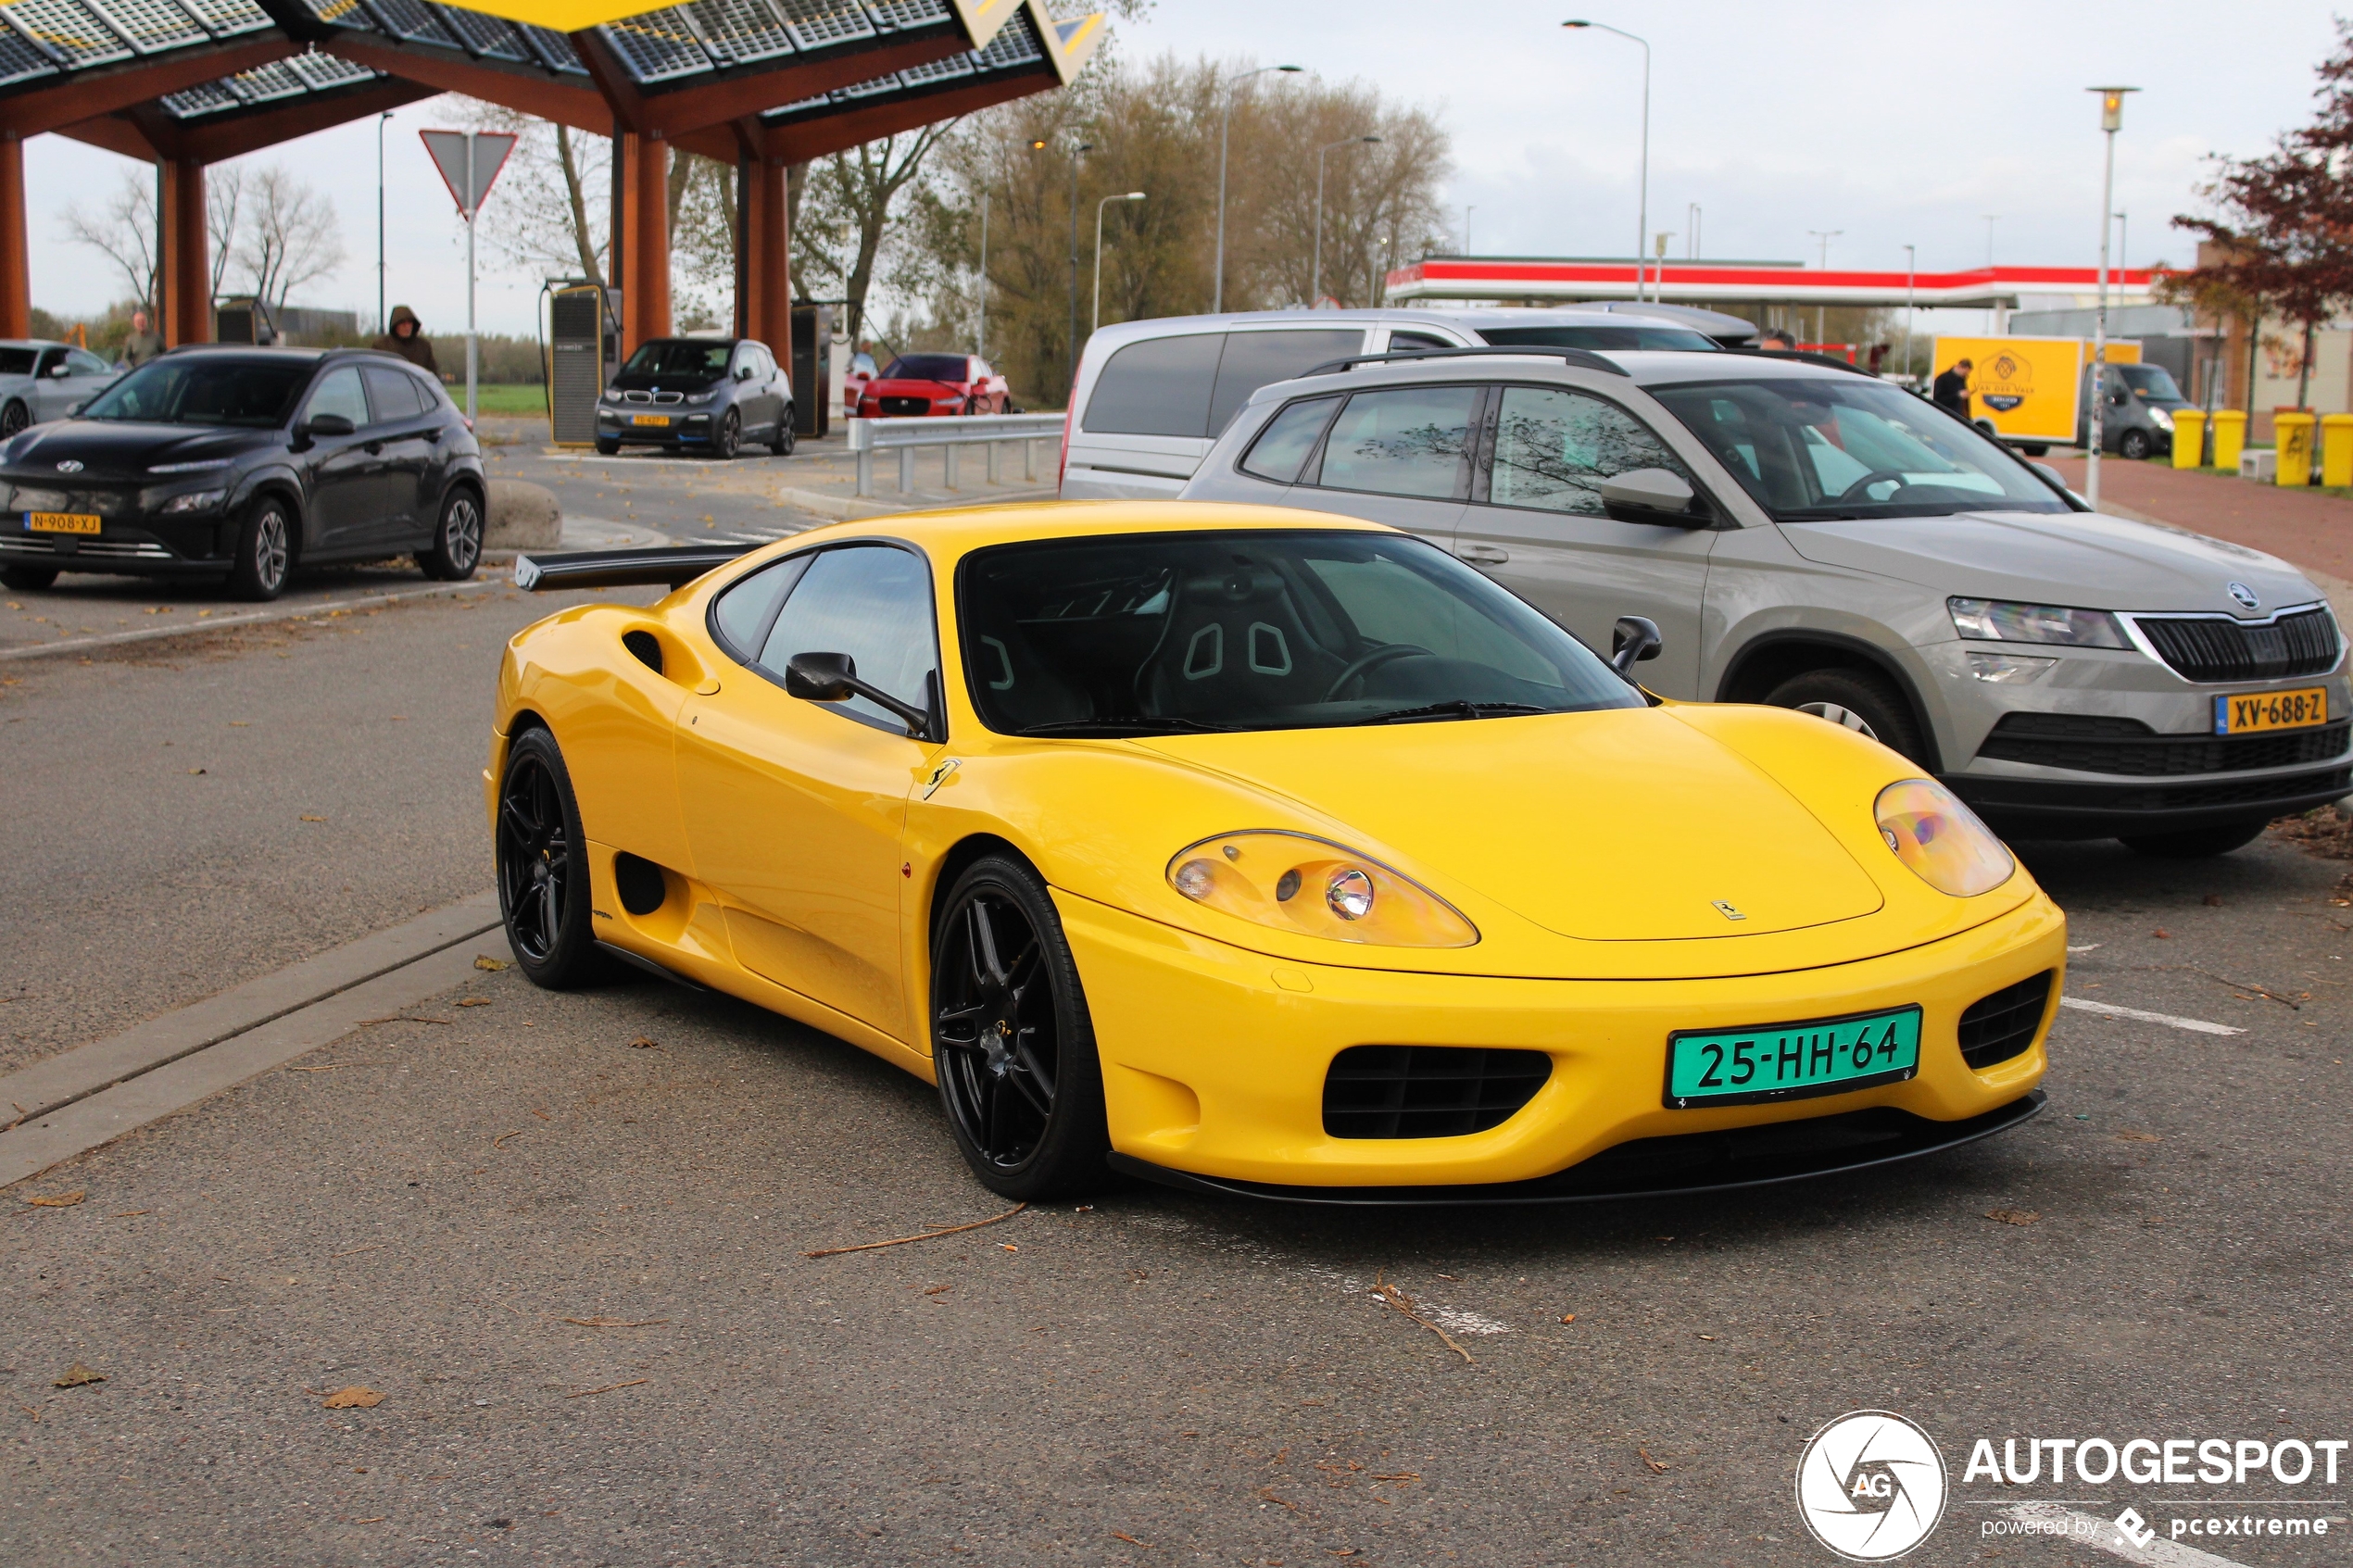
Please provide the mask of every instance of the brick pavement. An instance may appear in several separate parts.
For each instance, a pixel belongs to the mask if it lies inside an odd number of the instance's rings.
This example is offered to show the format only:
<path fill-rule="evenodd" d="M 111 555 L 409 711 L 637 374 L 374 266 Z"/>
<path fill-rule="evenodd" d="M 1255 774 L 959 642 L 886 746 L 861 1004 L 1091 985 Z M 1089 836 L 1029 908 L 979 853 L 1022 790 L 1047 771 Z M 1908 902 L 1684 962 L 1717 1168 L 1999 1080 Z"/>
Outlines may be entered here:
<path fill-rule="evenodd" d="M 2160 463 L 2109 459 L 2102 465 L 2103 505 L 2113 504 L 2153 520 L 2276 554 L 2309 571 L 2340 581 L 2353 581 L 2353 500 L 2252 483 L 2227 476 L 2176 470 Z M 2081 458 L 2052 460 L 2072 488 L 2082 490 L 2085 464 Z"/>

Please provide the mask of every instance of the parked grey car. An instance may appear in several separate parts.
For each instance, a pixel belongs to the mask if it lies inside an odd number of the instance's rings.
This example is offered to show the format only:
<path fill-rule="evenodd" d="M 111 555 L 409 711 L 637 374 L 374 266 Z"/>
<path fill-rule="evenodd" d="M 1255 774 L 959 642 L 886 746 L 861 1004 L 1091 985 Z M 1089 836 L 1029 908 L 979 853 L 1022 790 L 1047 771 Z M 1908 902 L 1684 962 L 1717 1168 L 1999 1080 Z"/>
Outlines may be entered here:
<path fill-rule="evenodd" d="M 1341 356 L 1382 351 L 1439 350 L 1484 344 L 1599 349 L 1715 349 L 1719 335 L 1755 332 L 1751 323 L 1713 311 L 1627 303 L 1604 308 L 1286 310 L 1143 320 L 1100 329 L 1087 341 L 1074 388 L 1060 485 L 1062 498 L 1172 498 L 1177 494 L 1232 417 L 1259 388 Z"/>
<path fill-rule="evenodd" d="M 113 383 L 123 371 L 93 353 L 55 340 L 0 339 L 0 440 L 15 434 L 31 424 L 62 418 Z"/>
<path fill-rule="evenodd" d="M 2219 854 L 2252 840 L 2269 819 L 2347 795 L 2353 703 L 2338 623 L 2317 588 L 2291 565 L 2253 549 L 2092 512 L 2050 478 L 1940 409 L 1878 379 L 1810 362 L 1720 353 L 1466 350 L 1317 373 L 1262 389 L 1231 422 L 1183 495 L 1340 512 L 1413 530 L 1484 571 L 1598 648 L 1611 648 L 1621 615 L 1655 621 L 1665 640 L 1644 684 L 1667 698 L 1768 703 L 1800 709 L 1875 736 L 1942 778 L 1999 830 L 2017 837 L 2119 837 L 2144 853 Z"/>
<path fill-rule="evenodd" d="M 2107 366 L 2103 436 L 2103 448 L 2133 460 L 2171 452 L 2174 411 L 2193 407 L 2167 370 L 2156 365 L 2130 364 Z M 2079 415 L 2077 445 L 2088 445 L 2092 366 L 2082 371 L 2082 412 Z"/>
<path fill-rule="evenodd" d="M 595 443 L 598 453 L 614 456 L 626 444 L 645 444 L 732 458 L 748 441 L 762 441 L 778 456 L 789 456 L 795 445 L 794 401 L 789 377 L 766 345 L 753 339 L 685 338 L 648 339 L 624 362 L 598 401 Z"/>

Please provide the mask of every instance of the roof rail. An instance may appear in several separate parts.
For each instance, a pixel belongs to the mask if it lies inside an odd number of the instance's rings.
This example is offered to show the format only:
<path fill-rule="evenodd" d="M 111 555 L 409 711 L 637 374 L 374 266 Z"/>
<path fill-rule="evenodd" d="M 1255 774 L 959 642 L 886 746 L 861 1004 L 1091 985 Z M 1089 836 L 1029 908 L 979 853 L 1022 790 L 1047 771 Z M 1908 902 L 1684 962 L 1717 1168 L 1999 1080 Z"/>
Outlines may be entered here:
<path fill-rule="evenodd" d="M 1364 364 L 1504 356 L 1530 356 L 1559 359 L 1573 366 L 1625 377 L 1630 374 L 1623 367 L 1592 351 L 1579 348 L 1496 345 L 1484 346 L 1408 350 L 1389 353 L 1358 355 L 1326 362 L 1301 373 L 1301 378 L 1342 372 Z"/>
<path fill-rule="evenodd" d="M 1882 379 L 1877 373 L 1838 357 L 1806 351 L 1790 350 L 1771 350 L 1751 346 L 1739 346 L 1729 349 L 1730 353 L 1805 363 L 1833 369 L 1876 380 Z"/>

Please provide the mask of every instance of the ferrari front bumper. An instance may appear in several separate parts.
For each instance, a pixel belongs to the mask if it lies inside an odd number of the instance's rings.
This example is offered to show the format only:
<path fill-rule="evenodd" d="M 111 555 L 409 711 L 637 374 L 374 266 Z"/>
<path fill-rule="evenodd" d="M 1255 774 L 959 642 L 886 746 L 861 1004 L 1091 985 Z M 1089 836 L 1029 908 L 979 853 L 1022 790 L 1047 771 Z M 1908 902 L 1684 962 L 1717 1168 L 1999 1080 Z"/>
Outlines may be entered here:
<path fill-rule="evenodd" d="M 1084 985 L 1101 1060 L 1112 1144 L 1119 1163 L 1137 1173 L 1278 1198 L 1333 1188 L 1326 1201 L 1399 1201 L 1395 1188 L 1543 1186 L 1554 1198 L 1704 1188 L 1867 1166 L 2000 1130 L 2033 1113 L 2065 968 L 2065 917 L 2040 893 L 1996 920 L 1931 944 L 1866 960 L 1768 975 L 1677 981 L 1563 980 L 1417 973 L 1288 962 L 1181 931 L 1058 891 L 1055 896 Z M 1910 1079 L 1808 1098 L 1674 1110 L 1664 1096 L 1667 1039 L 1677 1030 L 1730 1031 L 1913 1007 L 1922 1009 L 1919 1070 Z M 1521 1110 L 1490 1130 L 1453 1137 L 1334 1137 L 1324 1126 L 1325 1080 L 1340 1051 L 1365 1045 L 1486 1047 L 1544 1052 L 1552 1073 Z M 1974 1002 L 2047 972 L 2050 990 L 2031 1046 L 1980 1070 L 1961 1058 L 1960 1017 Z M 1788 1136 L 1694 1138 L 1787 1126 Z M 1640 1144 L 1580 1173 L 1561 1176 L 1606 1151 Z M 1510 1196 L 1459 1192 L 1452 1199 Z"/>

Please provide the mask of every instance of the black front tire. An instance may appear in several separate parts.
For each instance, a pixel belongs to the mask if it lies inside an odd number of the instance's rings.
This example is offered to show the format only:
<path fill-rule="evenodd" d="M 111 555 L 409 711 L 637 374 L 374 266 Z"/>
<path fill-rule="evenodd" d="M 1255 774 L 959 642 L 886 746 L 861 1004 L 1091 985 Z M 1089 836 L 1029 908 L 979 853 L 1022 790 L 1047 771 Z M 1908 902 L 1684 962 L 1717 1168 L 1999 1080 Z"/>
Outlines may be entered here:
<path fill-rule="evenodd" d="M 228 589 L 238 598 L 260 603 L 274 599 L 283 591 L 291 569 L 295 533 L 294 516 L 283 499 L 265 495 L 252 504 L 239 531 L 236 551 L 228 579 Z"/>
<path fill-rule="evenodd" d="M 510 745 L 500 782 L 494 853 L 501 910 L 509 941 L 527 979 L 547 989 L 573 989 L 595 981 L 603 969 L 592 929 L 591 893 L 586 841 L 560 749 L 547 730 L 533 728 L 517 736 Z"/>
<path fill-rule="evenodd" d="M 1925 751 L 1919 725 L 1908 704 L 1889 680 L 1871 672 L 1834 667 L 1808 671 L 1783 682 L 1766 697 L 1767 704 L 1805 711 L 1875 739 L 1914 761 L 1921 760 Z"/>
<path fill-rule="evenodd" d="M 20 433 L 31 422 L 28 408 L 20 401 L 11 400 L 0 408 L 0 441 Z"/>
<path fill-rule="evenodd" d="M 791 456 L 795 449 L 797 435 L 795 424 L 795 409 L 788 403 L 783 410 L 771 440 L 771 449 L 774 455 L 781 458 Z"/>
<path fill-rule="evenodd" d="M 610 457 L 619 455 L 622 444 L 616 439 L 610 439 L 599 437 L 595 441 L 595 449 L 599 455 Z"/>
<path fill-rule="evenodd" d="M 17 591 L 38 591 L 49 588 L 59 575 L 59 569 L 21 565 L 11 565 L 0 569 L 0 584 Z"/>
<path fill-rule="evenodd" d="M 472 578 L 480 563 L 485 526 L 482 500 L 470 487 L 459 486 L 446 496 L 431 546 L 417 554 L 417 562 L 426 576 L 439 581 L 455 582 Z"/>
<path fill-rule="evenodd" d="M 953 1137 L 977 1179 L 1001 1197 L 1031 1202 L 1093 1190 L 1106 1181 L 1109 1143 L 1100 1060 L 1077 969 L 1046 886 L 1026 864 L 1011 857 L 988 855 L 960 874 L 939 907 L 933 941 L 932 1044 L 939 1092 Z"/>
<path fill-rule="evenodd" d="M 730 408 L 720 417 L 710 450 L 712 456 L 724 461 L 735 458 L 741 447 L 741 416 L 737 409 Z"/>
<path fill-rule="evenodd" d="M 2264 819 L 2222 823 L 2167 834 L 2123 836 L 2120 841 L 2135 853 L 2151 858 L 2173 859 L 2209 859 L 2237 850 L 2261 836 L 2269 822 Z"/>
<path fill-rule="evenodd" d="M 2152 438 L 2146 432 L 2135 429 L 2126 431 L 2120 438 L 2118 448 L 2119 456 L 2129 460 L 2138 461 L 2147 458 L 2155 448 Z"/>

